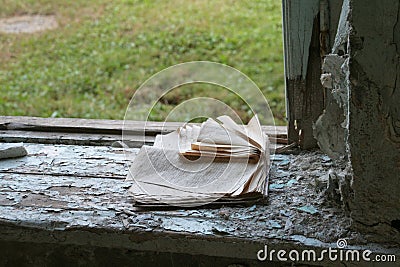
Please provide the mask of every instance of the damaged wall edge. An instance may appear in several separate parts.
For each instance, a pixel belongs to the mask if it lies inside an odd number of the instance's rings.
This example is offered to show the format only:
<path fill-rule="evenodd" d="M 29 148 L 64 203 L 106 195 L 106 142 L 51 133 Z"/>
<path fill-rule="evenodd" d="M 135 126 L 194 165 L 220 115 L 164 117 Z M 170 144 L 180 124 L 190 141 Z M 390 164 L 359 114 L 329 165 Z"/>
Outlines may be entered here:
<path fill-rule="evenodd" d="M 397 0 L 369 1 L 367 6 L 362 0 L 344 0 L 337 32 L 331 53 L 325 57 L 322 69 L 321 81 L 326 89 L 327 97 L 326 108 L 314 126 L 314 135 L 321 149 L 332 158 L 347 160 L 349 175 L 341 178 L 341 190 L 343 204 L 353 220 L 353 227 L 369 234 L 370 241 L 400 243 L 400 111 L 400 90 L 399 85 L 400 67 L 400 22 L 400 4 Z"/>
<path fill-rule="evenodd" d="M 348 22 L 349 6 L 349 2 L 345 0 L 343 4 L 335 38 L 333 42 L 332 52 L 324 56 L 322 67 L 321 83 L 325 89 L 326 95 L 326 106 L 324 111 L 313 126 L 314 136 L 318 142 L 319 147 L 333 159 L 345 158 L 347 152 L 346 145 L 346 141 L 348 122 L 348 66 L 349 62 L 348 47 L 348 39 L 350 28 Z"/>
<path fill-rule="evenodd" d="M 350 160 L 353 171 L 353 179 L 352 186 L 354 193 L 354 199 L 352 199 L 352 218 L 356 221 L 355 226 L 372 233 L 373 239 L 400 242 L 400 228 L 397 222 L 400 220 L 400 126 L 400 85 L 398 81 L 400 74 L 400 58 L 399 54 L 400 38 L 399 18 L 400 6 L 399 0 L 371 1 L 367 6 L 362 0 L 350 0 L 349 21 L 351 28 L 349 36 L 350 57 L 349 66 L 349 103 L 348 146 L 350 154 Z"/>

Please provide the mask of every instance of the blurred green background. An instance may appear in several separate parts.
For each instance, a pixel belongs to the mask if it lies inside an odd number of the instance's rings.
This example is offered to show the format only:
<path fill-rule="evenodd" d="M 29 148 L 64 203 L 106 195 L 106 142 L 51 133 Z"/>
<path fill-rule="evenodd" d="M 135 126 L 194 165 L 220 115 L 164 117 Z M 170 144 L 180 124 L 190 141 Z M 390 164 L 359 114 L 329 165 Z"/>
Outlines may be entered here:
<path fill-rule="evenodd" d="M 122 119 L 130 99 L 137 88 L 152 75 L 172 65 L 188 61 L 203 60 L 219 62 L 236 68 L 250 77 L 260 88 L 268 100 L 277 124 L 285 125 L 284 77 L 281 20 L 281 1 L 274 0 L 250 1 L 228 0 L 219 1 L 189 0 L 122 0 L 118 1 L 86 0 L 65 1 L 61 0 L 0 0 L 0 18 L 31 14 L 55 15 L 59 25 L 57 29 L 28 34 L 10 34 L 0 33 L 0 114 L 51 117 L 68 117 Z M 221 98 L 246 119 L 250 114 L 242 101 L 220 90 L 198 86 L 194 88 L 183 88 L 165 96 L 152 113 L 155 119 L 160 119 L 176 104 L 197 95 Z"/>

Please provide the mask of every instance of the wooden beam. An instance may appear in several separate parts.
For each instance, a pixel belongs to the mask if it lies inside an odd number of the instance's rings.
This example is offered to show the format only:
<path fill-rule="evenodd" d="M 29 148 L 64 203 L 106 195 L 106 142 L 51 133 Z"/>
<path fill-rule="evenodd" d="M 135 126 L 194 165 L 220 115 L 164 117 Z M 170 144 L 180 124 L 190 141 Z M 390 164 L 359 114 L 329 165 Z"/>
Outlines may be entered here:
<path fill-rule="evenodd" d="M 121 135 L 123 130 L 129 130 L 129 134 L 142 134 L 144 129 L 147 136 L 171 132 L 184 124 L 183 122 L 158 122 L 148 121 L 150 122 L 136 121 L 108 120 L 92 119 L 64 118 L 47 118 L 18 116 L 0 116 L 0 130 L 36 131 L 43 132 L 83 133 L 92 134 L 104 134 Z M 287 130 L 285 126 L 263 126 L 264 131 L 269 135 L 273 137 L 283 138 L 287 138 Z"/>
<path fill-rule="evenodd" d="M 320 82 L 321 68 L 320 43 L 320 23 L 319 12 L 320 4 L 319 0 L 283 0 L 285 57 L 286 96 L 288 127 L 288 135 L 289 143 L 294 142 L 298 143 L 305 149 L 316 147 L 317 143 L 313 136 L 313 124 L 322 113 L 324 106 L 324 92 Z"/>
<path fill-rule="evenodd" d="M 122 136 L 121 134 L 106 134 L 84 133 L 80 133 L 44 131 L 0 130 L 0 142 L 14 143 L 18 142 L 31 143 L 54 144 L 97 146 L 121 146 Z M 130 147 L 138 148 L 145 144 L 150 145 L 154 143 L 155 137 L 153 136 L 145 136 L 129 134 L 129 140 L 123 140 Z"/>

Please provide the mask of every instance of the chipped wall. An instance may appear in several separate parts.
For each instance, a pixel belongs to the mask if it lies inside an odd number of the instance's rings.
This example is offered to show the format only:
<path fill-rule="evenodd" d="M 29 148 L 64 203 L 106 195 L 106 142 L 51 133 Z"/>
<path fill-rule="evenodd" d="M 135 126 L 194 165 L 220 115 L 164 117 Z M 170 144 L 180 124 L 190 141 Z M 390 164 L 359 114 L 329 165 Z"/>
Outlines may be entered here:
<path fill-rule="evenodd" d="M 344 2 L 338 29 L 331 54 L 325 57 L 321 80 L 327 91 L 327 106 L 323 114 L 314 126 L 314 134 L 321 148 L 333 158 L 347 157 L 353 172 L 350 185 L 341 195 L 347 205 L 355 227 L 371 234 L 370 240 L 382 242 L 400 242 L 400 87 L 399 77 L 400 75 L 399 60 L 400 44 L 400 4 L 398 0 L 370 1 L 366 4 L 364 0 L 346 0 Z"/>
<path fill-rule="evenodd" d="M 344 0 L 336 34 L 334 39 L 331 53 L 325 56 L 322 68 L 321 83 L 325 89 L 326 99 L 326 105 L 323 113 L 313 126 L 314 136 L 317 140 L 319 147 L 333 159 L 338 159 L 346 156 L 346 143 L 347 133 L 348 111 L 348 65 L 349 61 L 348 48 L 348 39 L 350 28 L 348 21 L 349 9 L 349 0 Z"/>
<path fill-rule="evenodd" d="M 378 232 L 383 240 L 395 239 L 400 242 L 400 228 L 398 224 L 400 217 L 400 81 L 399 55 L 400 49 L 400 30 L 399 19 L 400 5 L 399 0 L 369 1 L 367 6 L 363 0 L 351 0 L 350 4 L 351 14 L 350 18 L 351 30 L 349 38 L 350 53 L 349 72 L 349 130 L 348 142 L 350 153 L 350 159 L 353 170 L 353 188 L 354 194 L 352 216 L 356 224 L 372 232 Z"/>

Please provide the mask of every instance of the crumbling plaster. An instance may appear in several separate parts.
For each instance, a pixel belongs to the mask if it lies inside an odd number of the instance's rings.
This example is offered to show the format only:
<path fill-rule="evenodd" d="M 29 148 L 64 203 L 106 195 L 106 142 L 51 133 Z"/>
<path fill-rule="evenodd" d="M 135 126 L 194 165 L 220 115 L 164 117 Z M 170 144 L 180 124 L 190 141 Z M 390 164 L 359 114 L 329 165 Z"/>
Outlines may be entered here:
<path fill-rule="evenodd" d="M 400 242 L 400 95 L 399 80 L 400 72 L 399 65 L 400 27 L 399 23 L 400 5 L 399 0 L 372 1 L 345 0 L 343 6 L 338 31 L 331 54 L 325 57 L 323 66 L 321 80 L 327 91 L 327 103 L 325 111 L 314 126 L 314 134 L 321 148 L 333 158 L 348 158 L 352 174 L 349 185 L 342 192 L 343 203 L 346 203 L 355 227 L 370 233 L 370 240 L 385 242 Z"/>
<path fill-rule="evenodd" d="M 362 0 L 351 0 L 351 29 L 349 37 L 350 51 L 349 74 L 349 130 L 348 143 L 350 154 L 350 160 L 353 170 L 353 187 L 354 195 L 352 217 L 358 225 L 363 226 L 368 230 L 380 232 L 380 238 L 400 240 L 400 230 L 395 222 L 400 219 L 400 98 L 400 85 L 398 81 L 400 73 L 398 48 L 400 41 L 398 37 L 400 33 L 399 20 L 400 4 L 398 0 L 372 1 L 367 5 Z"/>

